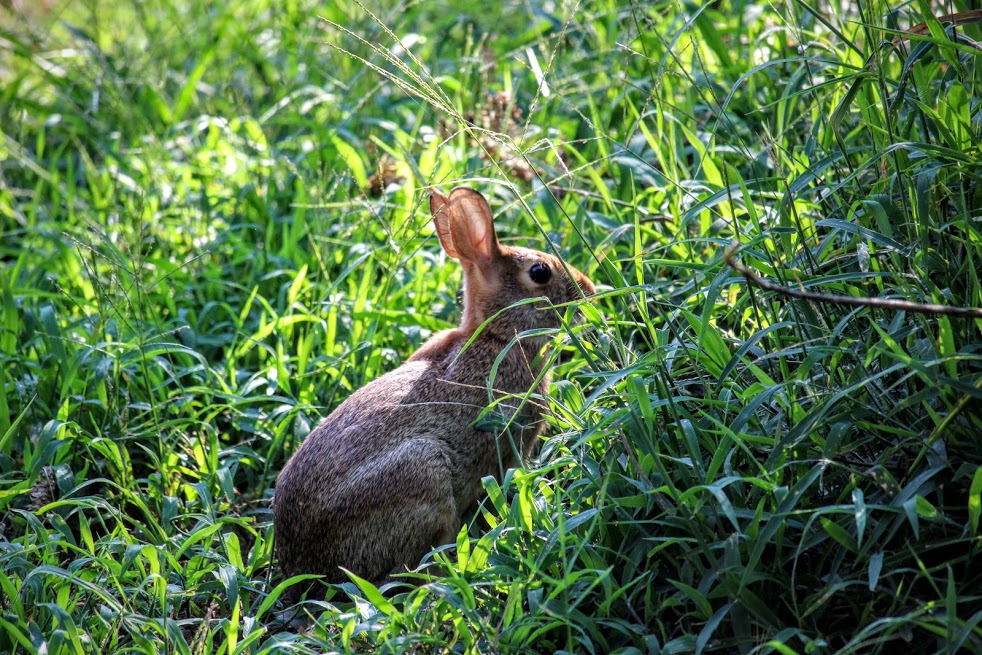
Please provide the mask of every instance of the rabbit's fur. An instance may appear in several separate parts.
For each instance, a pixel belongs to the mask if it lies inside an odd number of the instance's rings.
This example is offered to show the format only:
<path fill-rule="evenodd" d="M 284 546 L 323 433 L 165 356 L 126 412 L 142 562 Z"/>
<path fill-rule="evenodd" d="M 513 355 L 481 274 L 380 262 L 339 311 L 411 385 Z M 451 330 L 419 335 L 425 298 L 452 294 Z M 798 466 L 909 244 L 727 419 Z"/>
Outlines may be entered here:
<path fill-rule="evenodd" d="M 494 362 L 518 333 L 535 328 L 560 326 L 559 316 L 543 302 L 510 307 L 485 327 L 469 346 L 464 347 L 485 320 L 522 299 L 545 296 L 556 306 L 595 292 L 594 286 L 585 276 L 548 253 L 498 244 L 490 208 L 482 195 L 468 188 L 455 188 L 448 197 L 433 191 L 429 205 L 442 247 L 448 255 L 459 260 L 464 267 L 464 306 L 461 327 L 436 334 L 402 365 L 353 393 L 311 433 L 281 472 L 276 483 L 274 506 L 275 547 L 285 576 L 307 573 L 323 574 L 329 583 L 348 580 L 340 566 L 376 583 L 416 565 L 433 547 L 452 542 L 464 521 L 464 513 L 482 497 L 482 476 L 496 476 L 531 453 L 544 426 L 542 405 L 527 392 L 545 396 L 550 381 L 538 362 L 543 338 L 525 338 L 511 346 L 491 380 Z M 505 398 L 493 411 L 499 422 L 477 418 L 493 400 Z M 552 275 L 544 284 L 542 264 Z"/>

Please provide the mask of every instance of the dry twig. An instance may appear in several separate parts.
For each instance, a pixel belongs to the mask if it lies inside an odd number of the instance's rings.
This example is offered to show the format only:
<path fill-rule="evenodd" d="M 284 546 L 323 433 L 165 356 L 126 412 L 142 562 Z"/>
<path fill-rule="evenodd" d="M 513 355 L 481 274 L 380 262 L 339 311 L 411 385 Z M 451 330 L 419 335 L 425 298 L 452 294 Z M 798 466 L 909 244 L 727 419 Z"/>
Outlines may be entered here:
<path fill-rule="evenodd" d="M 734 240 L 724 253 L 724 261 L 728 266 L 742 275 L 750 283 L 766 291 L 771 291 L 794 298 L 832 304 L 872 307 L 896 311 L 906 311 L 918 313 L 982 319 L 982 309 L 976 308 L 954 307 L 932 304 L 924 304 L 901 300 L 835 295 L 830 295 L 793 289 L 766 281 L 735 260 L 734 256 L 740 245 L 740 241 Z"/>

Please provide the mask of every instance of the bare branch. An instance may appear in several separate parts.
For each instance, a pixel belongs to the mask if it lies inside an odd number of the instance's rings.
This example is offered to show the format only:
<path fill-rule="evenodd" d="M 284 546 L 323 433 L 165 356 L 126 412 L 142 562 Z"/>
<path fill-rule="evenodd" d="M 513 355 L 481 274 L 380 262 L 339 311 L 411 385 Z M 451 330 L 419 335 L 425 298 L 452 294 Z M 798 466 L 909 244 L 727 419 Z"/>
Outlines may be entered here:
<path fill-rule="evenodd" d="M 982 309 L 917 303 L 903 300 L 830 295 L 794 289 L 766 281 L 735 260 L 736 252 L 741 244 L 735 239 L 724 253 L 723 258 L 728 266 L 742 275 L 750 283 L 766 291 L 771 291 L 794 298 L 832 304 L 872 307 L 896 311 L 905 311 L 926 314 L 973 318 L 982 318 Z"/>

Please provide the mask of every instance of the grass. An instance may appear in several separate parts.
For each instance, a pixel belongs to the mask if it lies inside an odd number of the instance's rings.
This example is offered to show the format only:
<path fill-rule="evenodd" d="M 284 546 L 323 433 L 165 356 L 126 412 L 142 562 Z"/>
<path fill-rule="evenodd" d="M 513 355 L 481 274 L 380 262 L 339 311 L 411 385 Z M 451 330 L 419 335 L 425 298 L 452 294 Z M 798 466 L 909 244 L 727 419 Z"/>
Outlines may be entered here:
<path fill-rule="evenodd" d="M 967 5 L 752 3 L 464 3 L 454 11 L 424 3 L 317 3 L 312 0 L 141 3 L 96 1 L 0 12 L 0 295 L 0 651 L 18 653 L 500 652 L 655 653 L 982 653 L 979 516 L 982 512 L 982 320 L 799 301 L 751 286 L 722 260 L 729 242 L 739 239 L 741 261 L 769 281 L 821 293 L 981 308 L 979 29 Z M 551 398 L 554 416 L 539 458 L 488 487 L 480 520 L 432 558 L 444 575 L 384 590 L 355 580 L 302 603 L 312 623 L 301 631 L 284 622 L 268 506 L 276 473 L 314 424 L 353 390 L 397 365 L 433 332 L 455 323 L 459 270 L 440 255 L 425 209 L 426 190 L 470 183 L 490 197 L 508 241 L 555 249 L 602 287 L 600 296 L 582 308 L 587 321 L 562 341 Z"/>

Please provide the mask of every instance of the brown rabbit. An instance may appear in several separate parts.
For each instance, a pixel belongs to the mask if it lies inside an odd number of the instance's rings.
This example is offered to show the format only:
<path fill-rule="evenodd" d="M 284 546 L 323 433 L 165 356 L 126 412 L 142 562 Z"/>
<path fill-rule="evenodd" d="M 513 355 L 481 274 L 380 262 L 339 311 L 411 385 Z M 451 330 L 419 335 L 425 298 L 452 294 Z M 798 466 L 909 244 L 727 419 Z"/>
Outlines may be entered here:
<path fill-rule="evenodd" d="M 275 547 L 285 576 L 307 573 L 323 574 L 328 582 L 347 581 L 341 566 L 370 581 L 383 582 L 392 574 L 416 566 L 433 547 L 452 542 L 465 520 L 464 515 L 482 495 L 482 477 L 499 474 L 531 453 L 544 426 L 542 406 L 533 398 L 523 401 L 530 391 L 544 396 L 550 384 L 547 373 L 536 383 L 542 369 L 538 356 L 546 337 L 524 339 L 511 345 L 492 378 L 494 363 L 518 333 L 536 328 L 560 327 L 560 318 L 546 301 L 509 307 L 523 299 L 545 296 L 556 306 L 595 292 L 590 280 L 549 253 L 498 244 L 490 207 L 482 195 L 468 188 L 455 188 L 448 197 L 434 190 L 428 201 L 440 243 L 448 255 L 459 260 L 464 267 L 464 306 L 461 327 L 437 333 L 402 365 L 352 394 L 312 432 L 282 470 L 276 483 L 274 506 Z M 498 423 L 476 420 L 487 406 L 500 399 L 495 411 Z M 468 346 L 477 329 L 491 316 L 496 316 Z"/>

